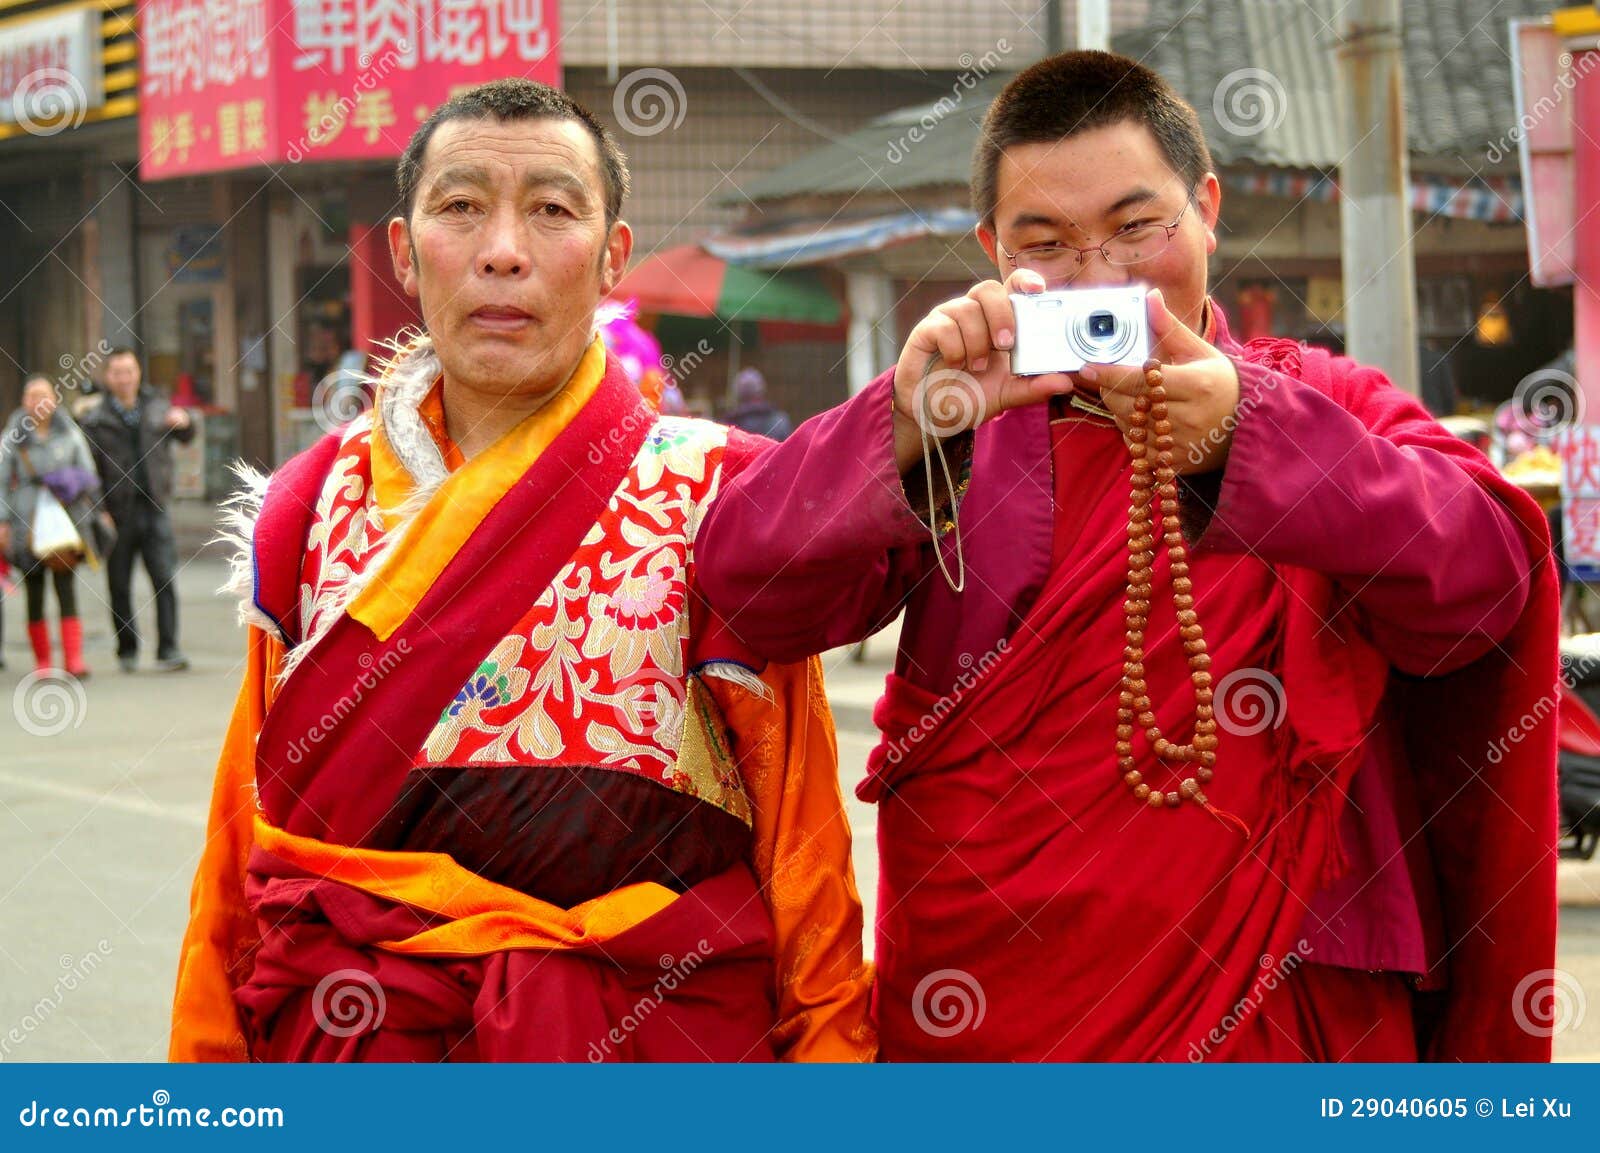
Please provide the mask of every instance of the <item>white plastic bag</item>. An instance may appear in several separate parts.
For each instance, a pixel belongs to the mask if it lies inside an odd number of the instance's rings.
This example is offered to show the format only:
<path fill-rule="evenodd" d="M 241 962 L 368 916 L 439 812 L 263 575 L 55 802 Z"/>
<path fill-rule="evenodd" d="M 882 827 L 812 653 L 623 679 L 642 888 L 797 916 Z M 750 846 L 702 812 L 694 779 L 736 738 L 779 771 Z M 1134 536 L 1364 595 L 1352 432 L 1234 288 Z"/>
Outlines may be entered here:
<path fill-rule="evenodd" d="M 85 553 L 85 545 L 67 510 L 47 487 L 41 486 L 31 526 L 30 550 L 40 562 L 74 563 Z"/>

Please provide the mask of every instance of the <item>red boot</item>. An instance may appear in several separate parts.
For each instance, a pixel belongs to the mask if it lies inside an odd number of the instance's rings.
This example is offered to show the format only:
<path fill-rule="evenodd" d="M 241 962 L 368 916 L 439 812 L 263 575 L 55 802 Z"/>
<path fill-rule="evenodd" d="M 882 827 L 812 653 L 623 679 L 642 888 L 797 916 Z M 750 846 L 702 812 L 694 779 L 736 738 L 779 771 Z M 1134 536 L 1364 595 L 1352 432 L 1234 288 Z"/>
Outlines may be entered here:
<path fill-rule="evenodd" d="M 50 643 L 47 621 L 32 622 L 31 620 L 28 624 L 28 633 L 34 656 L 36 674 L 52 670 Z"/>
<path fill-rule="evenodd" d="M 65 617 L 60 620 L 60 633 L 65 667 L 68 674 L 76 678 L 82 679 L 90 676 L 90 671 L 84 662 L 82 652 L 82 628 L 81 619 L 76 617 Z"/>

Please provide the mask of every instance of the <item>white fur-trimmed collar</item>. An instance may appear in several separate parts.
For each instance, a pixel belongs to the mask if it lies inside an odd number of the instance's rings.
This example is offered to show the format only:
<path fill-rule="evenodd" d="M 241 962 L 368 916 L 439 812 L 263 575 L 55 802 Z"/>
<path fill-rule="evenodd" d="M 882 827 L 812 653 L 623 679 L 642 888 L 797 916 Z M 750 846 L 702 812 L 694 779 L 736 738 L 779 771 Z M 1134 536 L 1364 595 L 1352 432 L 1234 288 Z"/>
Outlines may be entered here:
<path fill-rule="evenodd" d="M 393 354 L 368 381 L 373 388 L 385 435 L 413 482 L 413 489 L 401 506 L 391 511 L 381 547 L 385 549 L 403 536 L 403 526 L 434 494 L 450 474 L 443 455 L 421 415 L 420 406 L 439 377 L 441 369 L 430 336 L 412 333 L 392 343 Z M 239 487 L 222 504 L 216 541 L 229 547 L 229 576 L 218 592 L 236 600 L 239 623 L 259 628 L 287 645 L 290 640 L 256 603 L 255 532 L 271 477 L 241 461 L 233 468 Z M 339 590 L 341 602 L 349 603 L 381 568 L 381 559 L 373 555 L 362 572 Z M 319 638 L 324 628 L 289 650 L 282 676 L 286 676 Z M 363 413 L 343 431 L 345 440 L 370 426 L 370 417 Z M 328 626 L 341 614 L 324 613 L 321 618 Z M 380 515 L 373 506 L 374 521 Z"/>
<path fill-rule="evenodd" d="M 416 489 L 433 493 L 449 475 L 449 469 L 434 437 L 420 414 L 420 407 L 441 375 L 442 369 L 430 337 L 422 333 L 400 347 L 373 382 L 378 412 L 386 438 L 410 476 Z"/>

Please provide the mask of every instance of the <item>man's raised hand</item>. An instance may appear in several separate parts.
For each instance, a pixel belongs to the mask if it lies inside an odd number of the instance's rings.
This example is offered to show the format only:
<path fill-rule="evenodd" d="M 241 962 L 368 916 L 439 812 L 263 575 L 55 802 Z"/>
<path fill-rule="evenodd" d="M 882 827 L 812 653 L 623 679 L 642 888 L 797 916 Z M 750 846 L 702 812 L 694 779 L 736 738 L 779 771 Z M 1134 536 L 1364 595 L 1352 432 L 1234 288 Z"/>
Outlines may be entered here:
<path fill-rule="evenodd" d="M 938 305 L 914 327 L 902 350 L 894 376 L 895 450 L 900 471 L 905 472 L 922 460 L 922 430 L 939 439 L 964 432 L 1010 408 L 1033 404 L 1072 390 L 1072 377 L 1059 373 L 1019 378 L 1010 372 L 1010 351 L 1015 341 L 1015 318 L 1009 295 L 1014 292 L 1033 293 L 1045 290 L 1045 280 L 1034 272 L 1018 269 L 1004 283 L 992 280 L 979 283 L 961 297 Z"/>
<path fill-rule="evenodd" d="M 1233 361 L 1169 312 L 1159 291 L 1152 291 L 1147 299 L 1153 358 L 1160 361 L 1174 440 L 1173 461 L 1178 473 L 1194 473 L 1219 468 L 1226 462 L 1239 401 L 1240 383 Z M 1102 403 L 1126 433 L 1136 397 L 1144 387 L 1144 371 L 1138 367 L 1093 365 L 1076 374 L 1086 386 L 1098 388 Z"/>

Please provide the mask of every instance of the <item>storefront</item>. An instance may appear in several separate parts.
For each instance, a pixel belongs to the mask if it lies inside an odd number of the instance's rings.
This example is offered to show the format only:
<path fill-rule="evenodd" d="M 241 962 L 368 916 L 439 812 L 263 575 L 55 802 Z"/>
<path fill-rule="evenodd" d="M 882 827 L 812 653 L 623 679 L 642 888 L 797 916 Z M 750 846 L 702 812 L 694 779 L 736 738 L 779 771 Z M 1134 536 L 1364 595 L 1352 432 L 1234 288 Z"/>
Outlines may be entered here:
<path fill-rule="evenodd" d="M 117 340 L 133 304 L 104 281 L 105 261 L 128 263 L 116 209 L 101 213 L 99 201 L 106 186 L 118 183 L 113 159 L 123 144 L 132 155 L 136 47 L 133 32 L 133 3 L 49 3 L 21 0 L 6 4 L 0 23 L 0 219 L 4 219 L 6 243 L 0 246 L 0 416 L 16 405 L 24 373 L 45 372 L 70 394 L 94 374 L 93 355 L 103 339 Z"/>

